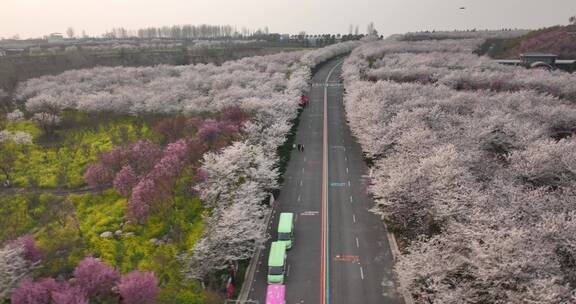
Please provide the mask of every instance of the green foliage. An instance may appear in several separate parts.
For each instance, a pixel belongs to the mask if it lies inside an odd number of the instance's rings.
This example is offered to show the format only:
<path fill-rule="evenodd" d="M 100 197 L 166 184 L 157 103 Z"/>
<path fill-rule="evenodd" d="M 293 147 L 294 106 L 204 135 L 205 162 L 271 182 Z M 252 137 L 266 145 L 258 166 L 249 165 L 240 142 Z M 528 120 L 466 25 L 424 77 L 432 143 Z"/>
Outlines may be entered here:
<path fill-rule="evenodd" d="M 72 194 L 67 197 L 53 195 L 48 193 L 38 194 L 33 193 L 9 195 L 0 197 L 0 214 L 3 220 L 0 226 L 0 241 L 13 239 L 32 231 L 38 243 L 45 251 L 42 267 L 36 272 L 36 277 L 59 276 L 69 277 L 79 261 L 86 256 L 100 257 L 107 263 L 116 267 L 124 273 L 137 269 L 154 271 L 162 286 L 161 303 L 205 303 L 204 293 L 195 282 L 186 280 L 183 276 L 182 270 L 185 265 L 176 256 L 190 249 L 202 235 L 203 227 L 201 200 L 187 195 L 177 195 L 172 206 L 162 214 L 151 218 L 143 225 L 130 224 L 125 218 L 126 199 L 111 189 L 100 193 Z M 100 234 L 108 231 L 113 233 L 121 229 L 122 234 L 104 238 Z M 151 239 L 162 240 L 162 244 L 152 242 Z"/>
<path fill-rule="evenodd" d="M 108 264 L 118 268 L 123 274 L 136 269 L 154 271 L 162 287 L 160 303 L 207 303 L 205 293 L 196 282 L 184 279 L 182 269 L 186 266 L 176 257 L 191 249 L 201 237 L 204 227 L 202 215 L 204 211 L 200 199 L 188 194 L 193 170 L 187 170 L 172 189 L 172 197 L 159 214 L 151 217 L 143 224 L 130 223 L 126 217 L 127 198 L 120 195 L 112 189 L 101 192 L 70 194 L 64 188 L 85 191 L 83 174 L 89 164 L 95 161 L 99 153 L 142 139 L 150 139 L 159 143 L 163 139 L 151 128 L 162 116 L 144 116 L 134 117 L 109 114 L 86 114 L 74 111 L 65 111 L 62 115 L 62 123 L 51 136 L 45 135 L 34 122 L 25 120 L 14 123 L 5 123 L 6 128 L 12 131 L 24 131 L 33 135 L 34 143 L 30 145 L 0 144 L 0 160 L 10 164 L 9 173 L 12 185 L 29 188 L 21 194 L 16 191 L 0 196 L 0 242 L 16 238 L 26 233 L 32 233 L 38 243 L 46 252 L 41 267 L 34 273 L 35 277 L 58 277 L 69 278 L 78 262 L 88 255 L 101 258 Z M 7 177 L 0 171 L 0 183 Z M 101 236 L 105 232 L 111 232 L 111 236 L 106 238 Z"/>
<path fill-rule="evenodd" d="M 56 137 L 49 141 L 43 140 L 41 144 L 36 141 L 34 145 L 2 145 L 2 149 L 9 149 L 15 160 L 11 169 L 12 185 L 23 187 L 58 188 L 56 187 L 74 188 L 85 185 L 83 174 L 89 164 L 96 160 L 98 153 L 109 151 L 115 146 L 130 143 L 145 138 L 157 138 L 145 121 L 134 118 L 122 116 L 103 118 L 99 125 L 84 114 L 73 112 L 65 112 L 61 129 L 56 131 Z M 40 137 L 41 131 L 35 123 L 30 121 L 20 121 L 14 124 L 9 124 L 9 129 L 16 131 L 24 131 L 33 134 L 35 139 Z M 6 176 L 0 176 L 0 183 L 5 180 Z"/>
<path fill-rule="evenodd" d="M 0 243 L 9 240 L 15 239 L 24 234 L 33 227 L 35 221 L 32 215 L 36 213 L 34 209 L 29 207 L 27 195 L 23 194 L 18 194 L 14 195 L 4 195 L 0 196 L 0 218 L 2 219 L 0 222 Z"/>
<path fill-rule="evenodd" d="M 148 270 L 154 271 L 159 280 L 168 290 L 163 292 L 168 300 L 171 296 L 202 300 L 198 293 L 190 291 L 198 289 L 190 282 L 185 282 L 181 272 L 184 266 L 177 258 L 178 254 L 190 249 L 202 235 L 203 225 L 201 214 L 202 208 L 200 199 L 184 195 L 176 196 L 173 205 L 160 215 L 152 217 L 143 225 L 137 225 L 127 222 L 125 218 L 126 199 L 120 196 L 112 190 L 107 190 L 100 194 L 71 195 L 68 200 L 75 205 L 86 244 L 86 250 L 85 255 L 92 255 L 102 258 L 105 262 L 117 267 L 124 273 L 135 269 Z M 119 230 L 123 231 L 121 235 L 108 238 L 99 237 L 102 233 L 108 231 L 113 233 Z M 154 244 L 153 239 L 162 240 L 162 244 Z"/>
<path fill-rule="evenodd" d="M 34 140 L 35 140 L 42 135 L 42 131 L 38 125 L 34 122 L 29 120 L 22 120 L 12 123 L 7 123 L 5 127 L 5 129 L 12 132 L 19 131 L 25 132 L 28 133 L 33 136 Z"/>

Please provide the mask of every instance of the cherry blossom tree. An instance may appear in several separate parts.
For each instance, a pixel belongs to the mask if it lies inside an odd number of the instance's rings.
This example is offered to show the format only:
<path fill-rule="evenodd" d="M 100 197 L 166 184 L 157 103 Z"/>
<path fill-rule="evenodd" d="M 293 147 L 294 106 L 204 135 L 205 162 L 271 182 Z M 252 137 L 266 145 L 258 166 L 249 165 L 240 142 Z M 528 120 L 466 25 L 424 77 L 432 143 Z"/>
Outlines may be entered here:
<path fill-rule="evenodd" d="M 133 187 L 137 184 L 138 178 L 136 174 L 130 165 L 125 165 L 116 175 L 113 181 L 113 186 L 121 195 L 125 196 L 129 196 L 131 192 Z"/>
<path fill-rule="evenodd" d="M 51 297 L 53 292 L 61 291 L 62 287 L 62 284 L 57 282 L 51 278 L 47 278 L 41 280 L 37 282 L 30 280 L 26 280 L 22 281 L 14 291 L 11 296 L 11 303 L 34 304 L 51 304 Z"/>
<path fill-rule="evenodd" d="M 189 158 L 189 147 L 187 141 L 183 139 L 168 145 L 164 150 L 162 157 L 154 166 L 135 186 L 132 191 L 132 195 L 128 203 L 129 216 L 138 221 L 142 221 L 152 213 L 156 209 L 156 204 L 169 199 L 171 194 L 171 188 L 176 177 L 177 177 L 188 162 Z"/>
<path fill-rule="evenodd" d="M 102 189 L 105 187 L 110 185 L 113 180 L 114 176 L 114 172 L 110 169 L 106 167 L 99 163 L 97 163 L 90 166 L 84 174 L 84 178 L 89 186 L 96 189 Z"/>
<path fill-rule="evenodd" d="M 375 212 L 383 215 L 402 241 L 403 251 L 395 268 L 401 284 L 414 298 L 431 303 L 461 303 L 463 298 L 475 303 L 568 303 L 573 300 L 573 291 L 576 286 L 574 237 L 576 230 L 572 208 L 576 183 L 574 145 L 576 113 L 574 106 L 574 75 L 521 69 L 522 68 L 497 66 L 485 59 L 470 54 L 474 41 L 402 41 L 394 38 L 364 44 L 354 50 L 343 66 L 343 75 L 346 88 L 345 107 L 350 126 L 373 165 L 372 179 L 369 189 L 376 198 Z"/>
<path fill-rule="evenodd" d="M 262 191 L 269 191 L 279 187 L 276 180 L 278 174 L 272 161 L 266 158 L 262 148 L 250 145 L 244 142 L 236 142 L 219 153 L 210 152 L 205 154 L 203 163 L 201 169 L 208 177 L 206 181 L 195 186 L 200 193 L 204 203 L 210 206 L 215 206 L 232 203 L 227 198 L 235 195 L 235 190 L 242 181 L 256 181 Z"/>
<path fill-rule="evenodd" d="M 38 123 L 43 129 L 46 133 L 51 133 L 53 132 L 55 127 L 58 126 L 61 120 L 59 116 L 58 115 L 46 112 L 41 112 L 39 113 L 35 113 L 32 119 L 38 122 Z"/>
<path fill-rule="evenodd" d="M 39 260 L 36 258 L 39 258 L 38 250 L 34 244 L 30 242 L 28 237 L 21 240 L 9 243 L 0 248 L 0 299 L 3 299 L 9 296 L 11 292 L 21 280 L 25 279 L 36 266 L 38 266 Z"/>
<path fill-rule="evenodd" d="M 313 67 L 329 59 L 337 56 L 343 54 L 350 52 L 361 44 L 359 41 L 347 41 L 322 48 L 317 51 L 308 53 L 302 57 L 302 62 L 310 67 Z"/>
<path fill-rule="evenodd" d="M 18 246 L 22 246 L 24 250 L 24 258 L 29 261 L 33 263 L 39 262 L 43 258 L 45 253 L 43 249 L 36 244 L 34 237 L 30 234 L 26 234 L 18 239 L 14 243 Z"/>
<path fill-rule="evenodd" d="M 142 174 L 149 171 L 155 164 L 162 155 L 162 148 L 148 140 L 141 140 L 133 144 L 128 147 L 128 151 L 126 156 L 127 160 L 121 163 L 127 162 L 134 170 L 138 174 Z"/>
<path fill-rule="evenodd" d="M 169 117 L 162 120 L 154 127 L 159 133 L 163 135 L 167 142 L 171 142 L 175 141 L 180 138 L 183 137 L 186 129 L 186 121 L 185 117 L 179 116 L 175 117 Z"/>
<path fill-rule="evenodd" d="M 154 303 L 157 296 L 160 290 L 158 286 L 158 282 L 153 272 L 147 272 L 133 271 L 123 276 L 118 284 L 118 288 L 123 304 L 139 304 Z"/>
<path fill-rule="evenodd" d="M 87 183 L 91 186 L 97 188 L 101 188 L 113 185 L 118 174 L 122 173 L 119 178 L 118 182 L 124 187 L 135 182 L 138 176 L 145 174 L 153 167 L 162 154 L 162 149 L 157 145 L 147 140 L 142 140 L 127 146 L 114 148 L 112 151 L 99 155 L 99 161 L 88 168 L 84 176 Z M 123 188 L 122 191 L 130 191 L 127 189 Z M 123 170 L 127 166 L 131 168 Z M 127 176 L 130 174 L 134 174 L 134 176 Z"/>
<path fill-rule="evenodd" d="M 23 119 L 24 117 L 24 116 L 23 112 L 18 109 L 17 109 L 12 112 L 8 113 L 6 117 L 8 120 L 8 121 L 12 122 L 12 123 Z M 1 92 L 0 94 L 1 96 Z"/>
<path fill-rule="evenodd" d="M 110 296 L 112 292 L 112 288 L 117 284 L 120 279 L 120 273 L 115 269 L 109 266 L 108 266 L 98 259 L 91 257 L 86 257 L 77 265 L 74 271 L 74 284 L 77 286 L 92 298 L 104 299 Z"/>
<path fill-rule="evenodd" d="M 218 153 L 207 153 L 204 157 L 204 161 L 199 174 L 203 175 L 202 181 L 194 187 L 199 191 L 204 203 L 215 208 L 212 215 L 208 220 L 207 230 L 204 237 L 195 247 L 189 258 L 189 265 L 188 274 L 193 277 L 200 278 L 213 269 L 224 269 L 230 261 L 242 260 L 250 257 L 257 246 L 261 246 L 266 239 L 264 217 L 269 210 L 267 206 L 263 204 L 269 192 L 277 187 L 277 172 L 272 161 L 265 156 L 261 147 L 249 145 L 245 142 L 237 142 Z"/>
<path fill-rule="evenodd" d="M 0 130 L 0 144 L 5 143 L 13 143 L 19 145 L 31 144 L 33 140 L 33 136 L 28 133 L 20 131 L 11 132 L 11 131 L 2 130 L 1 132 Z"/>
<path fill-rule="evenodd" d="M 137 220 L 142 221 L 148 217 L 151 213 L 152 204 L 156 194 L 157 188 L 155 183 L 153 179 L 148 178 L 144 178 L 138 182 L 138 183 L 132 190 L 132 194 L 128 202 L 128 213 L 129 217 Z"/>
<path fill-rule="evenodd" d="M 89 301 L 85 291 L 77 287 L 73 286 L 69 284 L 64 284 L 63 283 L 64 287 L 58 290 L 52 291 L 51 296 L 52 303 L 57 304 L 89 304 Z"/>

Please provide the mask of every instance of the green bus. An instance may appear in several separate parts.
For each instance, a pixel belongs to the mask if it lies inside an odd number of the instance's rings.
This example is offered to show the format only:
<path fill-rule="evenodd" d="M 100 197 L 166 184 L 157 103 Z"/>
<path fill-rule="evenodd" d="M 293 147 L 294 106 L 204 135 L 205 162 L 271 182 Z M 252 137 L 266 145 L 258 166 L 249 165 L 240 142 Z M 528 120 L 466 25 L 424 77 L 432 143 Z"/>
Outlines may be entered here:
<path fill-rule="evenodd" d="M 268 262 L 268 273 L 267 280 L 269 284 L 284 284 L 284 275 L 286 267 L 286 246 L 284 242 L 280 242 L 276 241 L 271 243 L 271 245 Z"/>
<path fill-rule="evenodd" d="M 294 234 L 293 230 L 294 228 L 294 224 L 293 220 L 294 214 L 292 213 L 281 213 L 278 226 L 278 241 L 286 243 L 286 249 L 291 249 L 294 239 Z"/>

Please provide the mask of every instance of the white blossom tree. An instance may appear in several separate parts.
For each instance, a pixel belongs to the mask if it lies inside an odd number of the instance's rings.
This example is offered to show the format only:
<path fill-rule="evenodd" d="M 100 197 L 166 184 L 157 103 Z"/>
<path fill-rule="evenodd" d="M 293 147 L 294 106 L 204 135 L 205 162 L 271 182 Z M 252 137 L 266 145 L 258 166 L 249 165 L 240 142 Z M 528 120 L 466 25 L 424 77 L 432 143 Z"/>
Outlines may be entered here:
<path fill-rule="evenodd" d="M 212 213 L 207 221 L 205 237 L 196 245 L 189 259 L 189 275 L 193 277 L 201 277 L 211 270 L 225 268 L 229 262 L 250 258 L 256 247 L 265 241 L 265 226 L 264 219 L 269 209 L 264 203 L 270 192 L 278 186 L 276 181 L 278 174 L 272 161 L 265 156 L 262 148 L 242 142 L 237 142 L 218 153 L 207 153 L 204 157 L 204 161 L 200 171 L 207 176 L 205 181 L 196 186 L 204 202 L 213 208 Z"/>
<path fill-rule="evenodd" d="M 471 51 L 482 39 L 402 41 L 395 37 L 382 41 L 365 43 L 354 50 L 342 67 L 346 90 L 345 105 L 347 118 L 364 151 L 373 160 L 373 179 L 369 188 L 376 198 L 376 212 L 383 214 L 404 245 L 396 269 L 400 282 L 416 298 L 431 303 L 462 303 L 463 299 L 471 303 L 573 303 L 576 284 L 576 229 L 574 213 L 576 177 L 575 149 L 576 119 L 574 75 L 558 72 L 548 72 L 496 65 L 487 59 L 472 55 Z M 488 33 L 477 36 L 463 34 L 466 38 L 491 37 Z M 447 36 L 456 38 L 458 32 Z"/>
<path fill-rule="evenodd" d="M 28 276 L 33 269 L 38 265 L 38 262 L 28 260 L 25 256 L 26 252 L 26 248 L 23 245 L 16 242 L 12 242 L 3 246 L 0 250 L 0 300 L 5 299 L 9 296 L 11 292 L 22 279 Z"/>

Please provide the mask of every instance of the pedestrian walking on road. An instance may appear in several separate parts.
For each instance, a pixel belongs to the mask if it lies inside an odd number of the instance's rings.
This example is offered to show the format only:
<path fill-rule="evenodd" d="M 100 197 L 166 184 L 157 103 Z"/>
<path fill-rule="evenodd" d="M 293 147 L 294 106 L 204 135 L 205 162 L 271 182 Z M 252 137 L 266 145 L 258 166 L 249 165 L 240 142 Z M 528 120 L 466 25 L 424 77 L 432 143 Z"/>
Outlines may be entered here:
<path fill-rule="evenodd" d="M 301 144 L 297 144 L 298 151 L 301 151 L 301 147 L 302 145 Z"/>
<path fill-rule="evenodd" d="M 304 152 L 304 146 L 305 145 L 301 144 L 301 152 Z"/>

